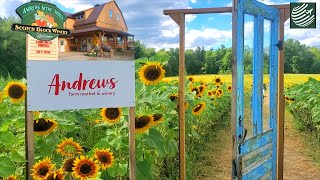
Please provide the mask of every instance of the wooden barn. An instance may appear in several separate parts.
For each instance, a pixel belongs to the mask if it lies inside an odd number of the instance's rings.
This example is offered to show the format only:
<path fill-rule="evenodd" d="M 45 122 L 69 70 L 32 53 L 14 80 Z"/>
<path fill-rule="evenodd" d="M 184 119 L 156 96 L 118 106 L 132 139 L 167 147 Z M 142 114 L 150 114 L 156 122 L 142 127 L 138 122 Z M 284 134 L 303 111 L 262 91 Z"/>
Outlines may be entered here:
<path fill-rule="evenodd" d="M 92 50 L 95 46 L 100 46 L 103 44 L 107 45 L 115 51 L 124 51 L 134 48 L 134 36 L 128 32 L 128 28 L 122 13 L 120 9 L 115 0 L 110 0 L 112 1 L 102 4 L 98 4 L 93 7 L 89 9 L 78 12 L 73 14 L 65 13 L 68 17 L 64 25 L 66 28 L 71 30 L 71 36 L 65 37 L 59 37 L 59 52 L 69 52 L 73 51 L 80 52 L 88 52 Z"/>

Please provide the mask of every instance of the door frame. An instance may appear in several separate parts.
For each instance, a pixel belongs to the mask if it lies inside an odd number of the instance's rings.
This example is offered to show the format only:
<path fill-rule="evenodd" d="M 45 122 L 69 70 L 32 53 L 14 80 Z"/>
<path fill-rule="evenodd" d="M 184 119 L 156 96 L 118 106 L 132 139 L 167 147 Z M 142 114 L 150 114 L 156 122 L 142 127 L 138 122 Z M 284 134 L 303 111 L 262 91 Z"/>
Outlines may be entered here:
<path fill-rule="evenodd" d="M 185 95 L 184 91 L 185 63 L 185 15 L 188 14 L 229 13 L 232 13 L 232 37 L 237 37 L 236 36 L 236 16 L 234 3 L 236 5 L 238 0 L 233 0 L 233 7 L 204 8 L 184 9 L 169 9 L 163 11 L 164 15 L 169 15 L 179 26 L 179 46 L 180 50 L 179 53 L 179 79 L 183 80 L 179 82 L 179 100 L 179 104 L 181 104 L 179 114 L 179 152 L 180 156 L 179 161 L 179 176 L 181 180 L 186 180 L 185 148 L 185 115 L 183 107 Z M 282 170 L 281 166 L 283 163 L 283 150 L 281 147 L 283 147 L 283 134 L 281 136 L 281 132 L 283 133 L 284 115 L 284 100 L 283 87 L 284 57 L 284 50 L 279 51 L 279 82 L 279 90 L 278 88 L 279 100 L 278 112 L 279 119 L 278 128 L 279 132 L 278 139 L 278 152 L 282 151 L 282 153 L 276 153 L 279 154 L 278 159 L 278 168 L 277 173 L 278 179 L 282 179 Z M 278 5 L 269 5 L 277 8 L 280 10 L 280 23 L 279 40 L 284 40 L 284 22 L 289 18 L 290 14 L 290 4 L 280 4 Z M 234 38 L 232 38 L 232 46 L 233 52 L 232 69 L 236 68 L 234 52 L 236 41 Z M 236 126 L 232 125 L 232 132 L 235 132 L 235 127 Z M 234 119 L 233 112 L 234 107 L 232 109 L 231 118 Z M 234 168 L 232 169 L 231 179 L 233 178 Z M 236 87 L 232 87 L 232 91 L 235 91 Z M 232 166 L 234 167 L 234 162 L 232 158 Z M 233 142 L 234 137 L 233 135 L 232 142 Z M 231 101 L 234 103 L 234 100 Z"/>

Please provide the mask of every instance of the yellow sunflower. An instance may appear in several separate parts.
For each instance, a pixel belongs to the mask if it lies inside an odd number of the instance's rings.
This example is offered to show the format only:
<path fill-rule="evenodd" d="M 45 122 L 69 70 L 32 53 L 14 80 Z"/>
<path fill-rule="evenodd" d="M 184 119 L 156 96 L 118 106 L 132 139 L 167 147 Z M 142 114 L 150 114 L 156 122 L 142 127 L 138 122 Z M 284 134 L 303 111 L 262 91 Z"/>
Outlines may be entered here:
<path fill-rule="evenodd" d="M 208 96 L 212 96 L 212 91 L 208 91 L 207 95 L 208 93 Z"/>
<path fill-rule="evenodd" d="M 188 87 L 191 92 L 192 92 L 193 87 L 194 87 L 192 82 L 189 82 Z"/>
<path fill-rule="evenodd" d="M 196 92 L 195 98 L 200 97 L 200 91 L 198 87 L 193 87 L 191 90 L 191 92 Z"/>
<path fill-rule="evenodd" d="M 46 180 L 62 180 L 66 179 L 64 177 L 64 173 L 62 169 L 61 168 L 55 171 L 50 173 L 47 178 Z"/>
<path fill-rule="evenodd" d="M 203 102 L 201 103 L 200 103 L 193 108 L 192 113 L 194 115 L 198 116 L 202 113 L 206 106 L 207 105 Z"/>
<path fill-rule="evenodd" d="M 94 151 L 95 155 L 95 157 L 98 161 L 101 167 L 101 169 L 106 170 L 106 169 L 111 167 L 113 163 L 114 159 L 113 153 L 111 152 L 107 149 L 97 149 L 97 147 Z"/>
<path fill-rule="evenodd" d="M 190 76 L 192 77 L 190 77 L 187 79 L 191 82 L 194 82 L 194 77 Z"/>
<path fill-rule="evenodd" d="M 66 159 L 63 163 L 63 170 L 68 173 L 69 173 L 73 172 L 72 168 L 75 167 L 74 164 L 75 158 L 69 158 L 71 159 Z"/>
<path fill-rule="evenodd" d="M 150 127 L 154 119 L 153 120 L 153 116 L 147 115 L 142 115 L 144 116 L 139 116 L 135 118 L 135 132 L 138 133 L 143 133 L 149 130 Z"/>
<path fill-rule="evenodd" d="M 219 77 L 214 80 L 216 85 L 220 85 L 221 79 Z"/>
<path fill-rule="evenodd" d="M 40 114 L 40 112 L 38 111 L 34 111 L 33 114 L 35 119 L 39 118 Z"/>
<path fill-rule="evenodd" d="M 63 155 L 64 156 L 70 157 L 80 154 L 82 154 L 82 148 L 78 143 L 73 141 L 74 140 L 70 138 L 68 139 L 64 139 L 61 143 L 57 145 L 57 152 Z"/>
<path fill-rule="evenodd" d="M 139 77 L 142 82 L 146 85 L 154 85 L 159 83 L 164 77 L 165 71 L 162 66 L 159 62 L 147 62 L 145 65 L 140 68 L 139 73 Z"/>
<path fill-rule="evenodd" d="M 221 94 L 220 95 L 219 97 L 223 95 L 223 91 L 221 89 L 217 89 L 217 93 Z"/>
<path fill-rule="evenodd" d="M 98 172 L 100 168 L 98 164 L 98 161 L 94 161 L 93 158 L 88 158 L 84 156 L 80 156 L 80 158 L 78 158 L 75 160 L 72 174 L 77 178 L 78 178 L 81 180 L 85 180 L 88 178 L 94 178 L 96 177 Z"/>
<path fill-rule="evenodd" d="M 56 129 L 58 124 L 54 119 L 50 119 L 40 118 L 35 120 L 34 121 L 34 132 L 38 135 L 47 135 Z"/>
<path fill-rule="evenodd" d="M 198 89 L 199 89 L 199 95 L 200 97 L 203 96 L 204 92 L 205 94 L 206 86 L 204 85 L 200 85 Z"/>
<path fill-rule="evenodd" d="M 26 87 L 23 83 L 17 82 L 9 82 L 4 89 L 4 95 L 10 97 L 12 102 L 15 103 L 21 102 L 24 98 L 25 96 L 25 92 L 27 88 Z"/>
<path fill-rule="evenodd" d="M 122 109 L 120 108 L 102 108 L 100 115 L 101 115 L 104 121 L 108 122 L 113 124 L 118 122 L 120 119 L 122 115 Z"/>
<path fill-rule="evenodd" d="M 6 180 L 18 180 L 19 178 L 18 179 L 16 175 L 11 175 L 7 177 Z"/>
<path fill-rule="evenodd" d="M 38 162 L 34 165 L 33 166 L 32 171 L 34 172 L 30 175 L 32 175 L 33 179 L 38 180 L 46 179 L 47 178 L 54 167 L 56 165 L 52 164 L 51 163 L 51 159 L 47 157 L 48 158 L 43 159 L 43 160 Z"/>
<path fill-rule="evenodd" d="M 231 92 L 232 90 L 232 86 L 229 85 L 227 88 L 228 92 Z"/>
<path fill-rule="evenodd" d="M 160 123 L 164 120 L 164 118 L 162 114 L 154 114 L 152 115 L 153 117 L 153 121 L 152 125 L 156 125 Z"/>
<path fill-rule="evenodd" d="M 178 95 L 177 94 L 173 94 L 168 97 L 171 99 L 169 100 L 174 101 L 178 99 Z"/>

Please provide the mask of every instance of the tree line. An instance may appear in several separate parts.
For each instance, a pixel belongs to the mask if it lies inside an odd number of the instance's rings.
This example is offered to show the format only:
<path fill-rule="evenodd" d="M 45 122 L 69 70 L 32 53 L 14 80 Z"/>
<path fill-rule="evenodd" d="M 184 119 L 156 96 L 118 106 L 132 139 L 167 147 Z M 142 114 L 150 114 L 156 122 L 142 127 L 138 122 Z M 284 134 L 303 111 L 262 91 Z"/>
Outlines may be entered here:
<path fill-rule="evenodd" d="M 26 76 L 26 48 L 25 33 L 12 32 L 11 28 L 11 24 L 19 22 L 18 18 L 11 17 L 7 18 L 0 18 L 0 77 L 5 77 L 10 76 L 18 79 Z M 197 74 L 226 74 L 231 73 L 232 49 L 222 45 L 217 49 L 212 49 L 206 50 L 202 47 L 198 47 L 194 50 L 190 49 L 185 51 L 186 70 L 188 74 L 192 75 Z M 289 39 L 284 42 L 285 54 L 285 73 L 296 73 L 307 74 L 309 73 L 320 74 L 320 49 L 316 47 L 309 47 L 293 39 Z M 162 49 L 157 51 L 153 48 L 148 47 L 139 41 L 135 41 L 135 58 L 137 59 L 141 58 L 159 60 L 168 62 L 165 64 L 166 76 L 177 76 L 179 68 L 179 48 L 171 48 L 168 50 Z M 245 73 L 252 73 L 252 60 L 253 56 L 252 51 L 252 47 L 245 47 L 244 52 L 244 65 Z M 264 73 L 268 73 L 269 57 L 268 50 L 264 49 Z"/>
<path fill-rule="evenodd" d="M 186 72 L 191 75 L 200 74 L 230 74 L 232 71 L 232 48 L 228 48 L 222 45 L 219 48 L 206 50 L 202 47 L 198 47 L 194 50 L 190 49 L 185 51 Z M 291 39 L 287 39 L 284 43 L 285 54 L 284 73 L 303 74 L 320 74 L 320 49 L 316 47 L 310 47 L 300 43 L 298 40 Z M 169 50 L 161 49 L 156 52 L 154 48 L 148 48 L 139 41 L 135 41 L 135 47 L 136 51 L 135 58 L 144 58 L 157 60 L 157 59 L 169 59 L 165 66 L 166 76 L 177 76 L 179 68 L 179 48 L 170 48 Z M 253 51 L 252 47 L 245 46 L 244 51 L 244 69 L 246 74 L 251 74 L 253 69 Z M 263 57 L 264 63 L 263 70 L 266 75 L 269 70 L 269 49 L 268 47 L 263 50 L 264 55 Z"/>

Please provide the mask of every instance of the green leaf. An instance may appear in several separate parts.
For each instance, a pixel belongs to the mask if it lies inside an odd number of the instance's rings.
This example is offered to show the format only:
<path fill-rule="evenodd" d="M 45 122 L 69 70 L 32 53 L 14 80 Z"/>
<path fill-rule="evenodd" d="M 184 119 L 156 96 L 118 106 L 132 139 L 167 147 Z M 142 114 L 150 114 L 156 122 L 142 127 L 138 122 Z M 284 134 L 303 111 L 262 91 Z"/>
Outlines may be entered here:
<path fill-rule="evenodd" d="M 26 162 L 26 159 L 20 154 L 16 151 L 14 150 L 13 149 L 10 153 L 10 159 L 14 162 Z"/>
<path fill-rule="evenodd" d="M 152 129 L 149 130 L 149 137 L 148 135 L 146 141 L 148 145 L 156 149 L 160 156 L 165 156 L 164 143 L 164 139 L 163 137 L 158 130 L 152 128 Z"/>
<path fill-rule="evenodd" d="M 9 131 L 4 131 L 6 132 L 0 132 L 0 143 L 2 143 L 7 146 L 13 144 L 15 141 L 15 137 L 13 133 Z"/>
<path fill-rule="evenodd" d="M 151 179 L 151 173 L 150 175 L 151 169 L 151 163 L 147 161 L 138 161 L 136 167 L 136 178 L 140 180 L 140 179 L 142 180 L 147 179 Z"/>
<path fill-rule="evenodd" d="M 0 157 L 0 176 L 2 177 L 6 177 L 10 175 L 15 173 L 15 166 L 13 162 L 11 161 L 9 157 L 8 157 L 2 156 L 4 157 Z"/>

